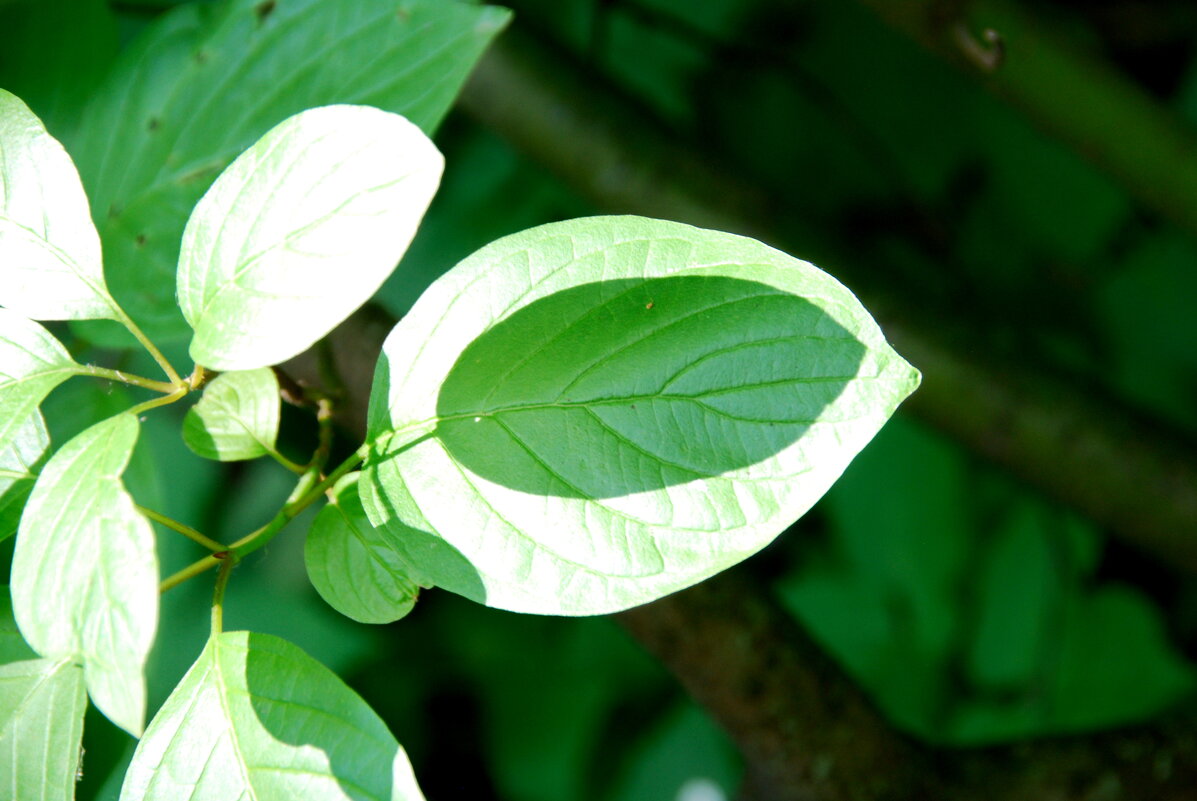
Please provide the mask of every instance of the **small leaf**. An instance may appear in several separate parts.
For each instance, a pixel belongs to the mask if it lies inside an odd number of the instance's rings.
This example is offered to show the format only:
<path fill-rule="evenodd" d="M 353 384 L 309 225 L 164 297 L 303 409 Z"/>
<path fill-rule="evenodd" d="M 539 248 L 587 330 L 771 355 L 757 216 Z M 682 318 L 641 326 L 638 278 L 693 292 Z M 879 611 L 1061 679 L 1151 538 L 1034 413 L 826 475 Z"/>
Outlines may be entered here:
<path fill-rule="evenodd" d="M 196 207 L 184 233 L 178 276 L 178 298 L 185 317 L 195 330 L 190 352 L 195 362 L 220 370 L 241 370 L 277 364 L 307 349 L 368 299 L 392 271 L 411 240 L 439 182 L 444 160 L 426 135 L 402 116 L 363 106 L 329 106 L 299 113 L 274 128 L 238 159 L 216 181 Z"/>
<path fill-rule="evenodd" d="M 0 308 L 0 448 L 11 439 L 37 409 L 42 400 L 57 386 L 80 371 L 80 367 L 57 340 L 42 326 L 8 309 Z"/>
<path fill-rule="evenodd" d="M 305 547 L 305 561 L 311 582 L 327 603 L 343 614 L 359 622 L 381 624 L 401 619 L 413 608 L 420 586 L 412 579 L 413 569 L 391 540 L 373 526 L 367 518 L 358 494 L 359 472 L 344 477 L 334 488 L 331 500 L 317 515 L 307 536 Z"/>
<path fill-rule="evenodd" d="M 297 647 L 277 637 L 247 632 L 230 632 L 214 637 L 159 711 L 137 747 L 121 792 L 120 801 L 224 801 L 228 799 L 254 799 L 258 801 L 416 801 L 422 798 L 404 751 L 374 712 L 334 674 Z"/>
<path fill-rule="evenodd" d="M 234 461 L 252 459 L 274 453 L 280 417 L 279 385 L 274 373 L 269 367 L 255 370 L 223 373 L 206 386 L 200 400 L 186 415 L 183 426 L 183 440 L 198 456 L 221 461 Z"/>
<path fill-rule="evenodd" d="M 86 704 L 82 669 L 68 658 L 28 660 L 0 665 L 0 797 L 22 801 L 29 798 L 44 801 L 73 801 L 80 760 L 83 720 Z"/>
<path fill-rule="evenodd" d="M 21 100 L 10 93 L 0 89 L 0 299 L 0 304 L 35 319 L 87 319 L 116 317 L 117 311 L 104 282 L 99 236 L 91 219 L 88 203 L 75 166 L 59 142 L 49 135 L 40 121 Z"/>
<path fill-rule="evenodd" d="M 94 703 L 110 720 L 136 736 L 142 731 L 146 700 L 144 665 L 156 629 L 158 605 L 157 567 L 153 534 L 149 522 L 139 513 L 120 480 L 138 437 L 138 418 L 126 412 L 94 425 L 66 443 L 46 464 L 30 496 L 18 532 L 12 570 L 14 614 L 27 641 L 43 658 L 72 658 L 82 662 L 87 688 Z"/>
<path fill-rule="evenodd" d="M 0 541 L 15 533 L 27 498 L 37 477 L 35 471 L 37 465 L 45 455 L 50 443 L 41 412 L 34 411 L 6 442 L 0 439 Z"/>
<path fill-rule="evenodd" d="M 492 243 L 433 284 L 384 344 L 371 400 L 369 436 L 374 445 L 360 484 L 364 509 L 387 535 L 420 545 L 429 555 L 414 560 L 435 584 L 496 607 L 551 614 L 598 614 L 640 604 L 695 583 L 751 555 L 776 537 L 820 497 L 917 384 L 920 376 L 888 346 L 875 323 L 848 290 L 821 270 L 750 239 L 663 221 L 607 216 L 547 225 Z"/>

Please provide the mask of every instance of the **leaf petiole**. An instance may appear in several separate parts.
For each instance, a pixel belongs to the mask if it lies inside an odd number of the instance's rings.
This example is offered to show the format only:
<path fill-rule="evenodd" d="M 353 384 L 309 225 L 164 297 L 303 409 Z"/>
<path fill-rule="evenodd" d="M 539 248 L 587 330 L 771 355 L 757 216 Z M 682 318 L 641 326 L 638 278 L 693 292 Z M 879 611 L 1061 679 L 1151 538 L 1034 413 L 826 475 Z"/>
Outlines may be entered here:
<path fill-rule="evenodd" d="M 114 381 L 155 391 L 166 395 L 177 391 L 177 385 L 166 382 L 151 379 L 117 370 L 91 365 L 79 365 L 78 374 Z"/>
<path fill-rule="evenodd" d="M 170 394 L 146 401 L 130 408 L 129 412 L 135 415 L 139 415 L 143 412 L 156 407 L 167 405 L 174 403 L 186 396 L 189 392 L 188 386 L 184 383 L 180 383 Z"/>
<path fill-rule="evenodd" d="M 117 321 L 124 325 L 137 340 L 154 359 L 167 376 L 173 386 L 178 386 L 184 383 L 180 376 L 165 356 L 124 310 L 116 305 Z"/>
<path fill-rule="evenodd" d="M 214 552 L 219 552 L 225 550 L 226 546 L 208 537 L 197 530 L 189 526 L 138 504 L 136 507 L 139 512 L 151 520 L 183 535 L 200 545 Z"/>
<path fill-rule="evenodd" d="M 223 602 L 229 578 L 233 569 L 239 560 L 236 555 L 224 550 L 220 563 L 221 567 L 217 579 L 213 597 L 211 624 L 211 631 L 213 636 L 220 634 L 223 628 Z"/>

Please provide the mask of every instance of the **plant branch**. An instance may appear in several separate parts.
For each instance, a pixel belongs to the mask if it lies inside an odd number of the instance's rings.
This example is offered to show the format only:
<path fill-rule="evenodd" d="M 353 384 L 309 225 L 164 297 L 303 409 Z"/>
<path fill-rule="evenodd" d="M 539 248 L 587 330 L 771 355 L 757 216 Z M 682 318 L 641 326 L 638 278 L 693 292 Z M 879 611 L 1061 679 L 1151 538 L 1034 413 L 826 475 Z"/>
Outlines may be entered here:
<path fill-rule="evenodd" d="M 949 321 L 931 319 L 926 306 L 879 286 L 875 274 L 851 267 L 865 259 L 784 211 L 787 202 L 737 181 L 713 154 L 652 122 L 652 114 L 611 90 L 572 61 L 519 31 L 518 25 L 509 29 L 487 53 L 460 100 L 466 112 L 558 175 L 601 208 L 667 218 L 748 235 L 804 255 L 848 276 L 867 307 L 873 312 L 897 349 L 925 374 L 924 384 L 903 407 L 1133 544 L 1193 573 L 1197 568 L 1197 506 L 1197 449 L 1184 435 L 1161 428 L 1123 404 L 1102 398 L 1100 391 L 1019 365 L 996 365 L 985 358 L 970 332 L 955 330 Z"/>
<path fill-rule="evenodd" d="M 177 385 L 151 379 L 117 370 L 91 365 L 81 365 L 78 374 L 114 381 L 155 391 L 164 394 L 172 394 L 178 389 Z"/>
<path fill-rule="evenodd" d="M 137 504 L 136 509 L 146 517 L 172 530 L 185 536 L 205 548 L 214 552 L 219 552 L 225 550 L 226 546 L 210 538 L 193 528 L 146 507 Z"/>
<path fill-rule="evenodd" d="M 1065 799 L 1127 798 L 1178 801 L 1191 798 L 1197 782 L 1197 743 L 1190 721 L 1177 721 L 1091 736 L 1053 739 L 1007 747 L 972 749 L 937 749 L 921 745 L 896 732 L 821 648 L 796 622 L 740 571 L 735 569 L 687 590 L 616 616 L 635 638 L 666 665 L 732 737 L 749 761 L 741 801 L 848 801 L 852 799 L 940 801 L 1061 801 Z"/>

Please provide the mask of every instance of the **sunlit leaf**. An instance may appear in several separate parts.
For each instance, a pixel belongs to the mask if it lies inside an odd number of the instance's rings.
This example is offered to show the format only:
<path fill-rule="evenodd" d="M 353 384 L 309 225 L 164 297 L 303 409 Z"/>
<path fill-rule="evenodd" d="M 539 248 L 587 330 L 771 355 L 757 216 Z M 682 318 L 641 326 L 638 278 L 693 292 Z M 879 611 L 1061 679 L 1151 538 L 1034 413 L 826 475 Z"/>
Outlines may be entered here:
<path fill-rule="evenodd" d="M 155 717 L 138 746 L 121 792 L 121 801 L 225 801 L 232 798 L 265 801 L 416 801 L 422 799 L 405 753 L 377 715 L 334 674 L 297 647 L 274 636 L 244 632 L 228 632 L 213 638 Z"/>
<path fill-rule="evenodd" d="M 278 431 L 280 411 L 279 385 L 275 374 L 268 367 L 255 370 L 223 373 L 205 387 L 201 399 L 185 416 L 183 428 L 183 437 L 188 446 L 199 456 L 222 461 L 233 461 L 257 458 L 274 452 Z"/>
<path fill-rule="evenodd" d="M 137 736 L 143 728 L 146 699 L 144 664 L 156 630 L 158 603 L 158 575 L 153 534 L 149 522 L 139 512 L 120 481 L 138 436 L 138 418 L 126 413 L 95 424 L 62 446 L 46 464 L 30 496 L 18 532 L 12 571 L 13 610 L 25 639 L 43 658 L 72 658 L 82 662 L 87 689 L 95 705 L 113 722 Z"/>
<path fill-rule="evenodd" d="M 62 345 L 42 326 L 10 310 L 0 308 L 0 450 L 24 426 L 46 396 L 57 386 L 78 372 L 80 367 L 70 356 Z"/>
<path fill-rule="evenodd" d="M 75 795 L 76 776 L 81 756 L 80 747 L 86 703 L 82 669 L 69 658 L 61 657 L 56 659 L 40 659 L 0 664 L 0 797 L 22 801 L 29 798 L 41 801 L 71 801 Z"/>
<path fill-rule="evenodd" d="M 174 302 L 175 274 L 181 236 L 190 211 L 219 173 L 237 156 L 285 118 L 309 108 L 342 103 L 370 105 L 402 114 L 429 134 L 444 116 L 480 54 L 510 17 L 505 9 L 441 0 L 357 0 L 351 3 L 299 0 L 265 3 L 260 0 L 228 0 L 217 3 L 188 3 L 163 15 L 124 52 L 106 82 L 96 91 L 77 135 L 67 141 L 88 187 L 104 243 L 108 279 L 117 298 L 156 341 L 185 340 L 191 332 Z"/>
<path fill-rule="evenodd" d="M 532 613 L 590 614 L 625 608 L 693 584 L 756 552 L 811 507 L 916 385 L 920 376 L 891 349 L 868 314 L 844 287 L 819 269 L 749 239 L 666 222 L 627 217 L 586 219 L 547 225 L 499 241 L 479 251 L 434 284 L 387 339 L 371 399 L 370 436 L 375 446 L 362 478 L 362 499 L 371 520 L 395 537 L 397 547 L 438 585 L 491 605 Z"/>
<path fill-rule="evenodd" d="M 114 317 L 117 313 L 104 281 L 99 237 L 91 219 L 87 199 L 74 164 L 59 142 L 49 135 L 40 121 L 17 96 L 0 89 L 0 304 L 35 319 L 82 319 Z"/>
<path fill-rule="evenodd" d="M 190 353 L 197 363 L 223 370 L 241 370 L 276 364 L 305 350 L 368 299 L 392 271 L 410 241 L 439 181 L 444 160 L 431 142 L 415 125 L 398 115 L 362 106 L 330 106 L 302 112 L 276 127 L 226 169 L 197 206 L 184 233 L 178 276 L 178 298 L 185 317 L 195 330 Z"/>
<path fill-rule="evenodd" d="M 420 586 L 412 579 L 413 569 L 395 549 L 391 540 L 371 524 L 362 507 L 358 491 L 359 474 L 355 473 L 344 478 L 334 487 L 330 501 L 318 514 L 308 534 L 305 546 L 305 564 L 314 587 L 331 606 L 346 616 L 363 623 L 385 623 L 400 619 L 413 608 Z"/>
<path fill-rule="evenodd" d="M 15 533 L 27 498 L 37 477 L 34 471 L 49 447 L 49 439 L 41 414 L 35 410 L 13 433 L 7 441 L 0 439 L 0 541 Z"/>

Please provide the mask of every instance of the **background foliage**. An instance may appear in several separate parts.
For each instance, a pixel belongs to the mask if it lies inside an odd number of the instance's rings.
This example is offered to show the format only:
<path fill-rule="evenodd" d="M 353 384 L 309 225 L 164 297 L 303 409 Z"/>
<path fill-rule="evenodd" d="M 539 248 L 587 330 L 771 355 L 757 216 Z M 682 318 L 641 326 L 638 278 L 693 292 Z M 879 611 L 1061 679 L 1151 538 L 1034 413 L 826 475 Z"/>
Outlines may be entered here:
<path fill-rule="evenodd" d="M 1197 430 L 1197 243 L 1181 209 L 1150 201 L 1025 107 L 1006 103 L 890 26 L 883 2 L 739 0 L 522 0 L 513 3 L 518 29 L 567 63 L 583 65 L 596 88 L 619 93 L 679 139 L 700 141 L 720 170 L 784 203 L 791 250 L 801 256 L 837 254 L 825 268 L 920 315 L 910 323 L 977 351 L 1063 378 L 1080 393 L 1114 397 L 1180 442 Z M 1192 581 L 1113 539 L 1081 511 L 1066 508 L 921 421 L 900 413 L 807 519 L 747 566 L 847 669 L 897 727 L 929 741 L 957 745 L 992 743 L 1134 723 L 1192 703 L 1197 600 Z M 407 749 L 427 795 L 519 800 L 692 798 L 738 786 L 740 759 L 709 718 L 611 621 L 524 617 L 491 611 L 439 592 L 426 594 L 410 618 L 384 629 L 353 624 L 327 609 L 307 584 L 299 538 L 283 536 L 242 568 L 230 591 L 226 626 L 284 635 L 346 678 L 381 714 Z M 186 179 L 215 172 L 258 134 L 228 116 L 283 115 L 321 101 L 320 71 L 284 60 L 262 69 L 274 89 L 235 77 L 199 88 L 220 111 L 207 117 L 163 107 L 162 129 L 128 132 L 122 110 L 131 93 L 151 105 L 198 80 L 193 64 L 140 72 L 145 27 L 171 2 L 0 1 L 0 85 L 24 98 L 77 160 L 101 224 L 113 291 L 162 338 L 183 321 L 157 317 L 137 272 L 169 266 L 179 238 L 162 209 L 191 205 L 199 194 Z M 493 238 L 539 223 L 596 212 L 595 191 L 551 175 L 544 153 L 520 153 L 475 117 L 452 112 L 436 138 L 446 157 L 445 181 L 415 243 L 376 301 L 399 316 L 433 278 Z M 1094 55 L 1167 114 L 1184 136 L 1197 120 L 1197 12 L 1179 0 L 1139 3 L 1023 3 L 1064 48 Z M 125 480 L 142 502 L 220 537 L 270 514 L 287 492 L 286 480 L 267 465 L 218 465 L 192 456 L 165 420 L 150 417 Z M 149 675 L 153 710 L 199 651 L 206 632 L 206 582 L 168 593 Z M 80 798 L 114 798 L 133 741 L 97 714 L 88 713 Z M 290 22 L 293 49 L 321 40 L 353 2 L 261 3 Z M 121 390 L 93 389 L 89 401 L 45 410 L 56 442 L 122 407 Z M 78 324 L 70 341 L 75 355 L 122 344 L 112 329 Z M 1076 87 L 1048 63 L 1042 90 L 1066 117 Z M 176 33 L 219 21 L 223 3 L 195 3 Z M 194 558 L 189 543 L 160 537 L 165 573 Z M 346 41 L 344 58 L 385 57 L 383 39 Z M 267 56 L 237 50 L 239 31 L 226 24 L 223 55 L 240 65 Z M 283 452 L 304 453 L 311 445 L 284 411 Z M 1136 107 L 1104 106 L 1107 128 L 1134 127 Z M 362 88 L 358 102 L 390 103 L 386 81 Z M 1025 56 L 1010 39 L 1003 70 Z M 163 133 L 179 144 L 166 151 L 152 144 Z M 553 121 L 535 120 L 552 143 Z"/>

